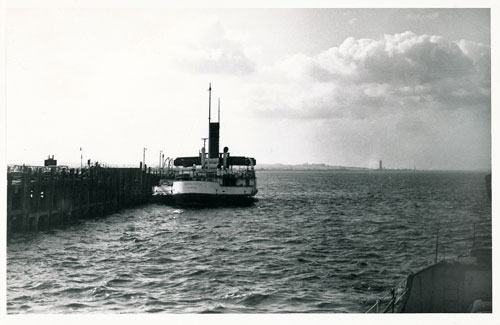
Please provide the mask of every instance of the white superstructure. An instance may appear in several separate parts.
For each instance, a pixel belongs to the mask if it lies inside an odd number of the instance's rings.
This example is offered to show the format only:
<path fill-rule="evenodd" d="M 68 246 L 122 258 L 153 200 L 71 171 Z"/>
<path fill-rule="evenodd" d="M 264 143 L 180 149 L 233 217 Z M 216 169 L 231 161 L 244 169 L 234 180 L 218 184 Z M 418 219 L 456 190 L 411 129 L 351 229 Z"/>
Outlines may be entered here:
<path fill-rule="evenodd" d="M 254 167 L 256 163 L 254 158 L 238 156 L 231 156 L 227 147 L 224 148 L 223 153 L 219 153 L 219 122 L 210 122 L 211 87 L 209 87 L 209 147 L 207 152 L 205 145 L 206 137 L 198 156 L 190 157 L 179 157 L 173 161 L 173 166 L 168 165 L 166 173 L 167 177 L 161 180 L 159 185 L 153 189 L 153 196 L 159 199 L 163 199 L 168 202 L 188 204 L 217 204 L 224 203 L 235 204 L 252 202 L 254 197 L 257 193 L 257 182 Z M 220 105 L 219 107 L 219 121 L 220 119 Z"/>

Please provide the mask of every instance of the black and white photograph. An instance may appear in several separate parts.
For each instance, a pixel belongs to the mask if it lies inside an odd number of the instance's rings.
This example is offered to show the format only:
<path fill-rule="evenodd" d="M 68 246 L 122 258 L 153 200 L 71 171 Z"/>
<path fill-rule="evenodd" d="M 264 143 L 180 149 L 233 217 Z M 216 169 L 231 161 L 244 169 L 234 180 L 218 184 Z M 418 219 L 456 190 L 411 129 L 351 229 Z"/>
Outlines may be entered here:
<path fill-rule="evenodd" d="M 482 7 L 458 6 L 456 2 L 438 1 L 439 7 L 413 7 L 389 1 L 386 7 L 335 7 L 333 2 L 291 4 L 271 2 L 269 7 L 256 7 L 244 2 L 188 5 L 154 2 L 38 2 L 6 0 L 3 18 L 3 77 L 2 142 L 3 152 L 2 203 L 4 250 L 4 317 L 14 323 L 26 316 L 151 315 L 162 317 L 195 315 L 196 323 L 215 322 L 208 314 L 225 314 L 253 324 L 273 315 L 303 322 L 332 324 L 340 315 L 351 314 L 366 322 L 384 319 L 371 314 L 414 314 L 409 323 L 422 322 L 422 314 L 440 316 L 442 324 L 494 324 L 494 269 L 492 190 L 493 149 L 492 124 L 492 37 L 494 18 L 491 2 L 479 2 Z"/>

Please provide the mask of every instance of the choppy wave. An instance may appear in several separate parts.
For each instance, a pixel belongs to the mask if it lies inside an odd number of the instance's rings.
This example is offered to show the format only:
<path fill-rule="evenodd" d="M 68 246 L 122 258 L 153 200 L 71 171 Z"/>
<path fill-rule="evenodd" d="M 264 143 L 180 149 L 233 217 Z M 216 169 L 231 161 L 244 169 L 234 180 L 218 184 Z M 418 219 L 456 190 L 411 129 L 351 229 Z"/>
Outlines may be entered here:
<path fill-rule="evenodd" d="M 491 223 L 491 204 L 486 193 L 483 174 L 477 173 L 396 173 L 352 172 L 258 172 L 259 200 L 254 206 L 243 208 L 178 209 L 163 205 L 153 204 L 131 209 L 100 219 L 86 220 L 73 225 L 43 232 L 14 235 L 9 239 L 7 257 L 7 312 L 12 313 L 289 313 L 295 312 L 325 313 L 363 312 L 367 305 L 413 270 L 423 267 L 433 260 L 436 231 L 462 237 L 469 235 L 475 222 Z M 447 248 L 445 253 L 451 257 L 467 247 L 463 245 Z"/>

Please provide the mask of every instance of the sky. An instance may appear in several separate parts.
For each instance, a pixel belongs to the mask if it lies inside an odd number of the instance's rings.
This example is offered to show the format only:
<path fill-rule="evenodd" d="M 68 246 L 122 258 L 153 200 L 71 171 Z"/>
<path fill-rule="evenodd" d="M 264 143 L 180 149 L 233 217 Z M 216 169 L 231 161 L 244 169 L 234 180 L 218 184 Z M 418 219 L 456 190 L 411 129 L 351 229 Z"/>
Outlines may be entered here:
<path fill-rule="evenodd" d="M 41 165 L 48 155 L 54 155 L 60 164 L 79 166 L 81 147 L 84 158 L 115 166 L 138 166 L 146 147 L 146 164 L 158 165 L 160 149 L 169 157 L 197 155 L 208 132 L 208 83 L 212 84 L 212 107 L 216 110 L 218 97 L 221 102 L 221 148 L 227 145 L 232 155 L 256 157 L 257 163 L 325 163 L 330 165 L 377 168 L 380 159 L 386 168 L 407 168 L 453 170 L 491 170 L 491 49 L 489 9 L 104 9 L 25 9 L 7 8 L 5 23 L 6 163 Z"/>

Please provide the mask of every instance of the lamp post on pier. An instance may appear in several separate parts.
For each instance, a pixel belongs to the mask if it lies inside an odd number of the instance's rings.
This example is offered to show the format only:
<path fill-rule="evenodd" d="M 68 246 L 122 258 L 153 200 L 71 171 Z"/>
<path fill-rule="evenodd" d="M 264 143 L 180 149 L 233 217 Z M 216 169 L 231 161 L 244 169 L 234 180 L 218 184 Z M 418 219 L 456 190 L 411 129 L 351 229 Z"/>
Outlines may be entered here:
<path fill-rule="evenodd" d="M 159 160 L 158 171 L 161 179 L 162 169 L 162 162 L 163 150 L 160 150 Z"/>

